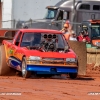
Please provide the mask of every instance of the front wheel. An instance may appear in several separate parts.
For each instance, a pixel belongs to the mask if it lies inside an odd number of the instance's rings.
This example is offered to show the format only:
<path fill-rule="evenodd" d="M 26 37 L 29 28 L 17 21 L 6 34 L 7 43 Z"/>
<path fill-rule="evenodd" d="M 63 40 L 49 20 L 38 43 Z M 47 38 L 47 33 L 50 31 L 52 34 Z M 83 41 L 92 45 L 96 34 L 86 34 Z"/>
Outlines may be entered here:
<path fill-rule="evenodd" d="M 27 66 L 26 62 L 26 58 L 24 57 L 22 61 L 22 76 L 25 78 L 29 78 L 31 76 L 31 72 L 26 70 Z"/>
<path fill-rule="evenodd" d="M 78 78 L 77 77 L 77 73 L 69 73 L 69 77 L 72 79 Z"/>

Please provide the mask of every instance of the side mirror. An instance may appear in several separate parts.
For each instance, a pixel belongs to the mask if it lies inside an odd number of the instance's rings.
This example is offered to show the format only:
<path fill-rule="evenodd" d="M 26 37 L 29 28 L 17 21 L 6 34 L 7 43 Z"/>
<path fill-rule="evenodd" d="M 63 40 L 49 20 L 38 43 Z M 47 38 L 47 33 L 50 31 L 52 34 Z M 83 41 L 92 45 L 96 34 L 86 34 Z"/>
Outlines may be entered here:
<path fill-rule="evenodd" d="M 64 11 L 63 14 L 63 20 L 67 20 L 67 14 L 68 16 L 67 12 Z"/>

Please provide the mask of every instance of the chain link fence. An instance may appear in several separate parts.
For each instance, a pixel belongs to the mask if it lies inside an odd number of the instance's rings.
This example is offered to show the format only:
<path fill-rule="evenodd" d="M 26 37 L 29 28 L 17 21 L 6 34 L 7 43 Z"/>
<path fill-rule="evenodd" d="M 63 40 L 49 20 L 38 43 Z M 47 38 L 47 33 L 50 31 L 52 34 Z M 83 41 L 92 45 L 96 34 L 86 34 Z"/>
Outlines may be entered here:
<path fill-rule="evenodd" d="M 30 19 L 26 21 L 18 20 L 12 20 L 2 21 L 1 24 L 1 28 L 12 28 L 16 29 L 25 28 L 37 28 L 48 29 L 61 30 L 62 29 L 65 22 L 65 20 L 53 21 L 55 20 L 49 20 L 49 21 L 45 19 L 39 20 L 34 20 Z M 69 23 L 71 24 L 73 29 L 75 32 L 79 32 L 80 28 L 79 30 L 79 27 L 81 23 L 71 22 Z"/>

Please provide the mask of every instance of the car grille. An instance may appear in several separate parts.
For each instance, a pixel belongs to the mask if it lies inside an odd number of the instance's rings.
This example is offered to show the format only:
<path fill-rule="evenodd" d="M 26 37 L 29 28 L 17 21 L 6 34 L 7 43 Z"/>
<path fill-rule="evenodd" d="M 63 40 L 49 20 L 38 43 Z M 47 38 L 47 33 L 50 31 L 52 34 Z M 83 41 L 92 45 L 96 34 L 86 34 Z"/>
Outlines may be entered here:
<path fill-rule="evenodd" d="M 42 60 L 42 64 L 64 64 L 64 59 L 62 58 L 43 58 Z"/>

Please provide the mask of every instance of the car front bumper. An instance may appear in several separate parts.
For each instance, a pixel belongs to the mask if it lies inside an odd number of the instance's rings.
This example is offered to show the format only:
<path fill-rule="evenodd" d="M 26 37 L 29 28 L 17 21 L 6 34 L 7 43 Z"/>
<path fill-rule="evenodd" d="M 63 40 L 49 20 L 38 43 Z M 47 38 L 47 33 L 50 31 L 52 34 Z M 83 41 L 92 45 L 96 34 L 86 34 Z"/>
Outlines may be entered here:
<path fill-rule="evenodd" d="M 73 73 L 78 73 L 78 67 L 76 66 L 72 67 L 68 66 L 64 67 L 66 66 L 52 66 L 48 65 L 50 66 L 46 65 L 48 66 L 40 65 L 27 65 L 27 66 L 26 70 L 29 71 L 33 71 L 37 73 L 38 74 L 60 74 Z"/>

